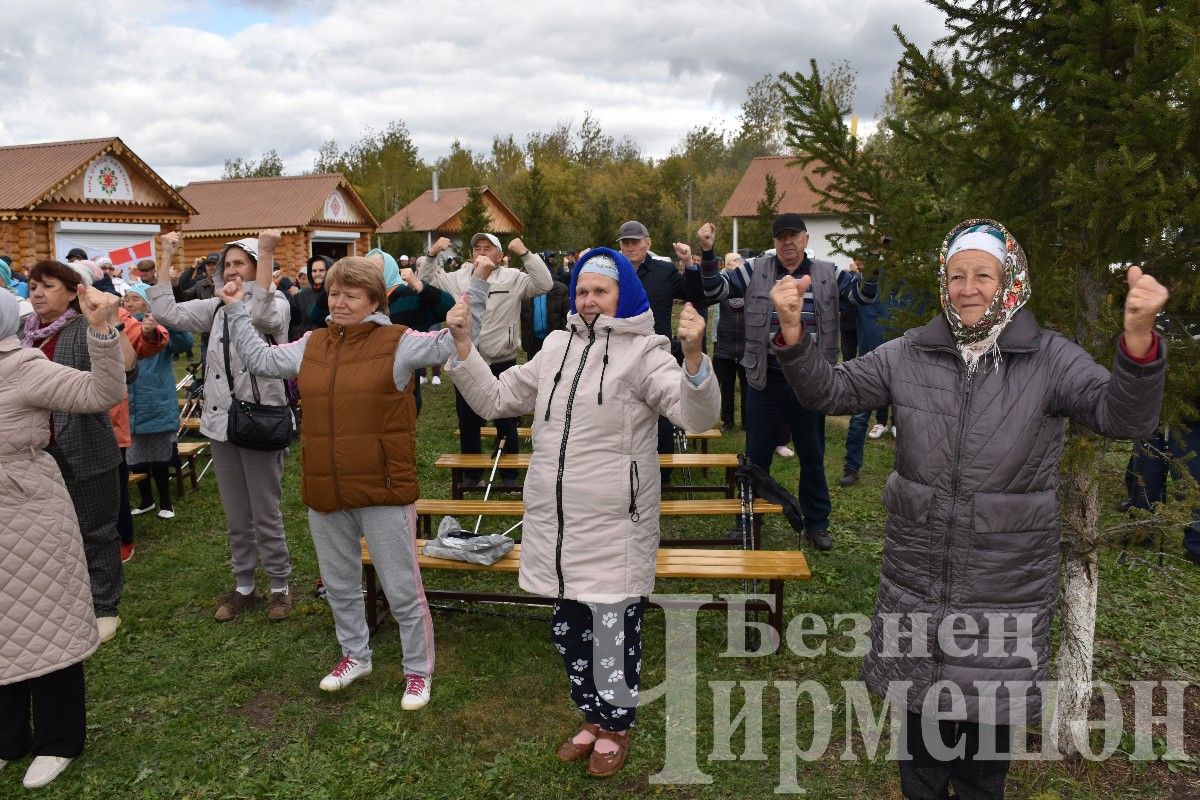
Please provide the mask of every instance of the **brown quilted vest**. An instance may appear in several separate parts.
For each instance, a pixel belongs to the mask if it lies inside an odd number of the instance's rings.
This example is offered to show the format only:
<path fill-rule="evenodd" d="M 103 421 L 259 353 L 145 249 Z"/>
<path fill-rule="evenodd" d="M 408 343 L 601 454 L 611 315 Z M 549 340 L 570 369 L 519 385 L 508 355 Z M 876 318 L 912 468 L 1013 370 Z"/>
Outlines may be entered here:
<path fill-rule="evenodd" d="M 415 464 L 415 403 L 412 380 L 403 392 L 396 389 L 391 368 L 398 341 L 407 330 L 405 326 L 365 323 L 347 327 L 336 325 L 314 331 L 307 342 L 297 381 L 303 404 L 303 422 L 301 430 L 302 498 L 307 507 L 324 513 L 351 508 L 408 505 L 418 498 L 418 482 Z"/>

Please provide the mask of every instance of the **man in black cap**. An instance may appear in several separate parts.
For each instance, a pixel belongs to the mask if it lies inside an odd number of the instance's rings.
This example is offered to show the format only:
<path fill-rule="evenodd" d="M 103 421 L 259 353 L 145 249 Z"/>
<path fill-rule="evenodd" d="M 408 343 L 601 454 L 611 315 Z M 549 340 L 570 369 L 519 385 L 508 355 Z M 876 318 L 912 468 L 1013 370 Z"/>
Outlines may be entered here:
<path fill-rule="evenodd" d="M 699 271 L 694 269 L 678 270 L 670 261 L 650 257 L 651 239 L 648 229 L 640 222 L 632 220 L 621 225 L 618 232 L 618 242 L 620 250 L 633 266 L 645 289 L 653 316 L 655 333 L 671 339 L 673 356 L 682 364 L 682 350 L 672 331 L 672 307 L 675 299 L 691 303 L 700 314 L 706 317 L 706 303 Z M 665 417 L 660 417 L 658 427 L 658 453 L 669 454 L 674 452 L 674 431 L 672 423 Z M 671 470 L 662 470 L 662 485 L 671 482 Z"/>
<path fill-rule="evenodd" d="M 824 468 L 825 416 L 802 406 L 789 386 L 769 345 L 779 331 L 779 322 L 768 294 L 780 277 L 811 275 L 812 285 L 804 300 L 802 316 L 806 332 L 813 336 L 820 353 L 832 364 L 839 362 L 839 304 L 841 300 L 857 306 L 877 302 L 876 274 L 865 280 L 860 273 L 837 269 L 833 263 L 809 258 L 805 251 L 810 237 L 800 214 L 778 214 L 773 223 L 775 254 L 748 261 L 733 270 L 722 270 L 714 250 L 715 226 L 706 222 L 697 233 L 702 247 L 701 277 L 709 304 L 731 297 L 745 297 L 745 347 L 742 361 L 750 388 L 747 394 L 747 456 L 760 467 L 768 471 L 776 448 L 780 423 L 786 422 L 790 427 L 800 465 L 798 497 L 804 517 L 805 533 L 818 550 L 830 550 L 833 541 L 828 530 L 831 506 Z"/>
<path fill-rule="evenodd" d="M 68 264 L 88 259 L 88 255 L 84 249 L 77 247 L 70 249 L 67 253 L 65 259 Z"/>

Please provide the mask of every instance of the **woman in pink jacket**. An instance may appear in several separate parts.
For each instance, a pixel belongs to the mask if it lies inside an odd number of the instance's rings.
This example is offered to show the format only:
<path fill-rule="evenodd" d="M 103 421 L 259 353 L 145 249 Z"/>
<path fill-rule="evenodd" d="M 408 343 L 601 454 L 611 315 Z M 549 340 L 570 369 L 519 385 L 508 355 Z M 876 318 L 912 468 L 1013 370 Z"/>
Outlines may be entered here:
<path fill-rule="evenodd" d="M 451 361 L 447 373 L 475 412 L 487 420 L 533 413 L 533 449 L 525 483 L 525 503 L 519 583 L 525 591 L 554 598 L 553 636 L 567 672 L 572 699 L 585 717 L 580 730 L 558 748 L 558 757 L 568 761 L 589 757 L 588 772 L 598 777 L 614 774 L 624 764 L 637 703 L 643 600 L 653 591 L 659 534 L 660 475 L 657 452 L 657 421 L 660 414 L 686 430 L 706 430 L 719 420 L 720 390 L 702 348 L 705 321 L 689 304 L 681 314 L 678 333 L 686 357 L 683 370 L 671 355 L 669 339 L 655 334 L 647 295 L 627 258 L 611 249 L 595 248 L 576 264 L 570 283 L 571 310 L 565 331 L 551 332 L 536 357 L 495 377 L 463 332 L 456 336 L 458 358 Z"/>

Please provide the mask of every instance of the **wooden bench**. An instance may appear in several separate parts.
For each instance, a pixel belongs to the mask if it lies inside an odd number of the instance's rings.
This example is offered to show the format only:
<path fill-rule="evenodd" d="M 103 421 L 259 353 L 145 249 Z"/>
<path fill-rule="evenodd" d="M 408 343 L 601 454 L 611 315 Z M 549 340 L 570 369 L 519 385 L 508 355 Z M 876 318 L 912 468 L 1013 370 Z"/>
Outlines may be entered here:
<path fill-rule="evenodd" d="M 421 527 L 420 531 L 427 538 L 433 538 L 433 517 L 457 517 L 462 525 L 474 525 L 470 518 L 481 516 L 492 517 L 522 517 L 524 512 L 523 500 L 487 500 L 417 499 L 416 510 Z M 697 500 L 665 500 L 660 502 L 660 517 L 674 517 L 724 515 L 735 516 L 741 513 L 740 500 L 721 498 Z M 754 505 L 754 520 L 751 547 L 757 550 L 761 545 L 761 530 L 763 515 L 783 513 L 779 505 L 757 500 Z M 663 547 L 729 546 L 737 544 L 737 539 L 723 538 L 662 540 Z"/>
<path fill-rule="evenodd" d="M 180 464 L 175 476 L 177 481 L 179 497 L 183 494 L 184 486 L 183 482 L 185 477 L 189 479 L 193 490 L 197 490 L 200 472 L 197 468 L 197 459 L 210 451 L 209 441 L 196 442 L 192 441 L 178 443 L 177 447 L 180 458 Z"/>
<path fill-rule="evenodd" d="M 751 600 L 745 602 L 745 610 L 766 612 L 769 625 L 783 638 L 783 593 L 785 580 L 810 580 L 811 575 L 804 553 L 800 551 L 711 550 L 679 548 L 659 548 L 657 556 L 656 577 L 666 579 L 713 579 L 738 581 L 757 580 L 768 581 L 773 604 Z M 418 561 L 422 570 L 433 569 L 482 572 L 515 573 L 519 568 L 520 544 L 516 544 L 511 552 L 493 565 L 488 566 L 424 556 L 425 540 L 417 540 L 420 551 Z M 538 605 L 552 605 L 556 599 L 530 595 L 507 595 L 435 589 L 425 589 L 426 597 L 431 600 L 462 600 L 472 602 L 499 602 Z M 366 588 L 366 612 L 369 629 L 373 634 L 379 626 L 378 610 L 380 599 L 378 583 L 367 546 L 364 539 L 361 546 Z M 726 600 L 714 600 L 701 607 L 727 610 L 731 604 Z"/>
<path fill-rule="evenodd" d="M 179 442 L 177 448 L 180 459 L 179 467 L 173 470 L 173 475 L 176 485 L 176 499 L 182 498 L 186 490 L 184 479 L 190 480 L 192 490 L 198 489 L 198 480 L 197 459 L 209 450 L 209 442 Z M 150 477 L 146 472 L 131 472 L 128 479 L 128 483 L 131 487 Z"/>
<path fill-rule="evenodd" d="M 725 480 L 723 484 L 683 484 L 675 482 L 663 486 L 663 491 L 682 492 L 720 492 L 729 498 L 734 497 L 735 473 L 738 466 L 738 456 L 732 453 L 702 454 L 662 454 L 658 455 L 660 467 L 678 469 L 725 468 Z M 494 460 L 489 454 L 442 454 L 435 462 L 435 467 L 451 469 L 451 492 L 453 498 L 461 500 L 465 491 L 483 491 L 487 487 L 484 482 L 471 486 L 464 485 L 463 472 L 468 469 L 480 470 L 489 475 Z M 502 455 L 499 460 L 499 468 L 523 470 L 528 468 L 531 456 L 527 452 L 513 455 Z M 492 491 L 521 491 L 521 487 L 506 488 L 494 483 Z"/>

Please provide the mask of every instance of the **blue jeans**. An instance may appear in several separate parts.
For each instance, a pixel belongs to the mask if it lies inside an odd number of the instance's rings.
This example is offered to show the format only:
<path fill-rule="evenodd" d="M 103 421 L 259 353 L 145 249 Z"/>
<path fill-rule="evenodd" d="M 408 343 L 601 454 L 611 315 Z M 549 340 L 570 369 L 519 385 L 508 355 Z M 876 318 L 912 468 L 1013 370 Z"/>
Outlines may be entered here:
<path fill-rule="evenodd" d="M 863 462 L 865 441 L 872 411 L 868 411 L 852 415 L 849 424 L 845 447 L 844 470 L 856 472 L 861 469 Z"/>
<path fill-rule="evenodd" d="M 1169 429 L 1167 442 L 1168 450 L 1173 457 L 1185 460 L 1190 474 L 1195 481 L 1200 482 L 1200 423 L 1194 422 L 1190 426 L 1182 424 L 1173 426 Z M 1200 508 L 1195 508 L 1192 514 L 1193 522 L 1184 529 L 1184 547 L 1193 557 L 1200 558 Z"/>
<path fill-rule="evenodd" d="M 769 472 L 775 449 L 778 444 L 780 422 L 786 422 L 790 428 L 800 466 L 798 497 L 807 531 L 828 529 L 831 506 L 824 465 L 825 441 L 825 416 L 802 406 L 780 371 L 768 370 L 767 383 L 761 391 L 750 386 L 747 395 L 747 455 L 752 462 Z"/>

